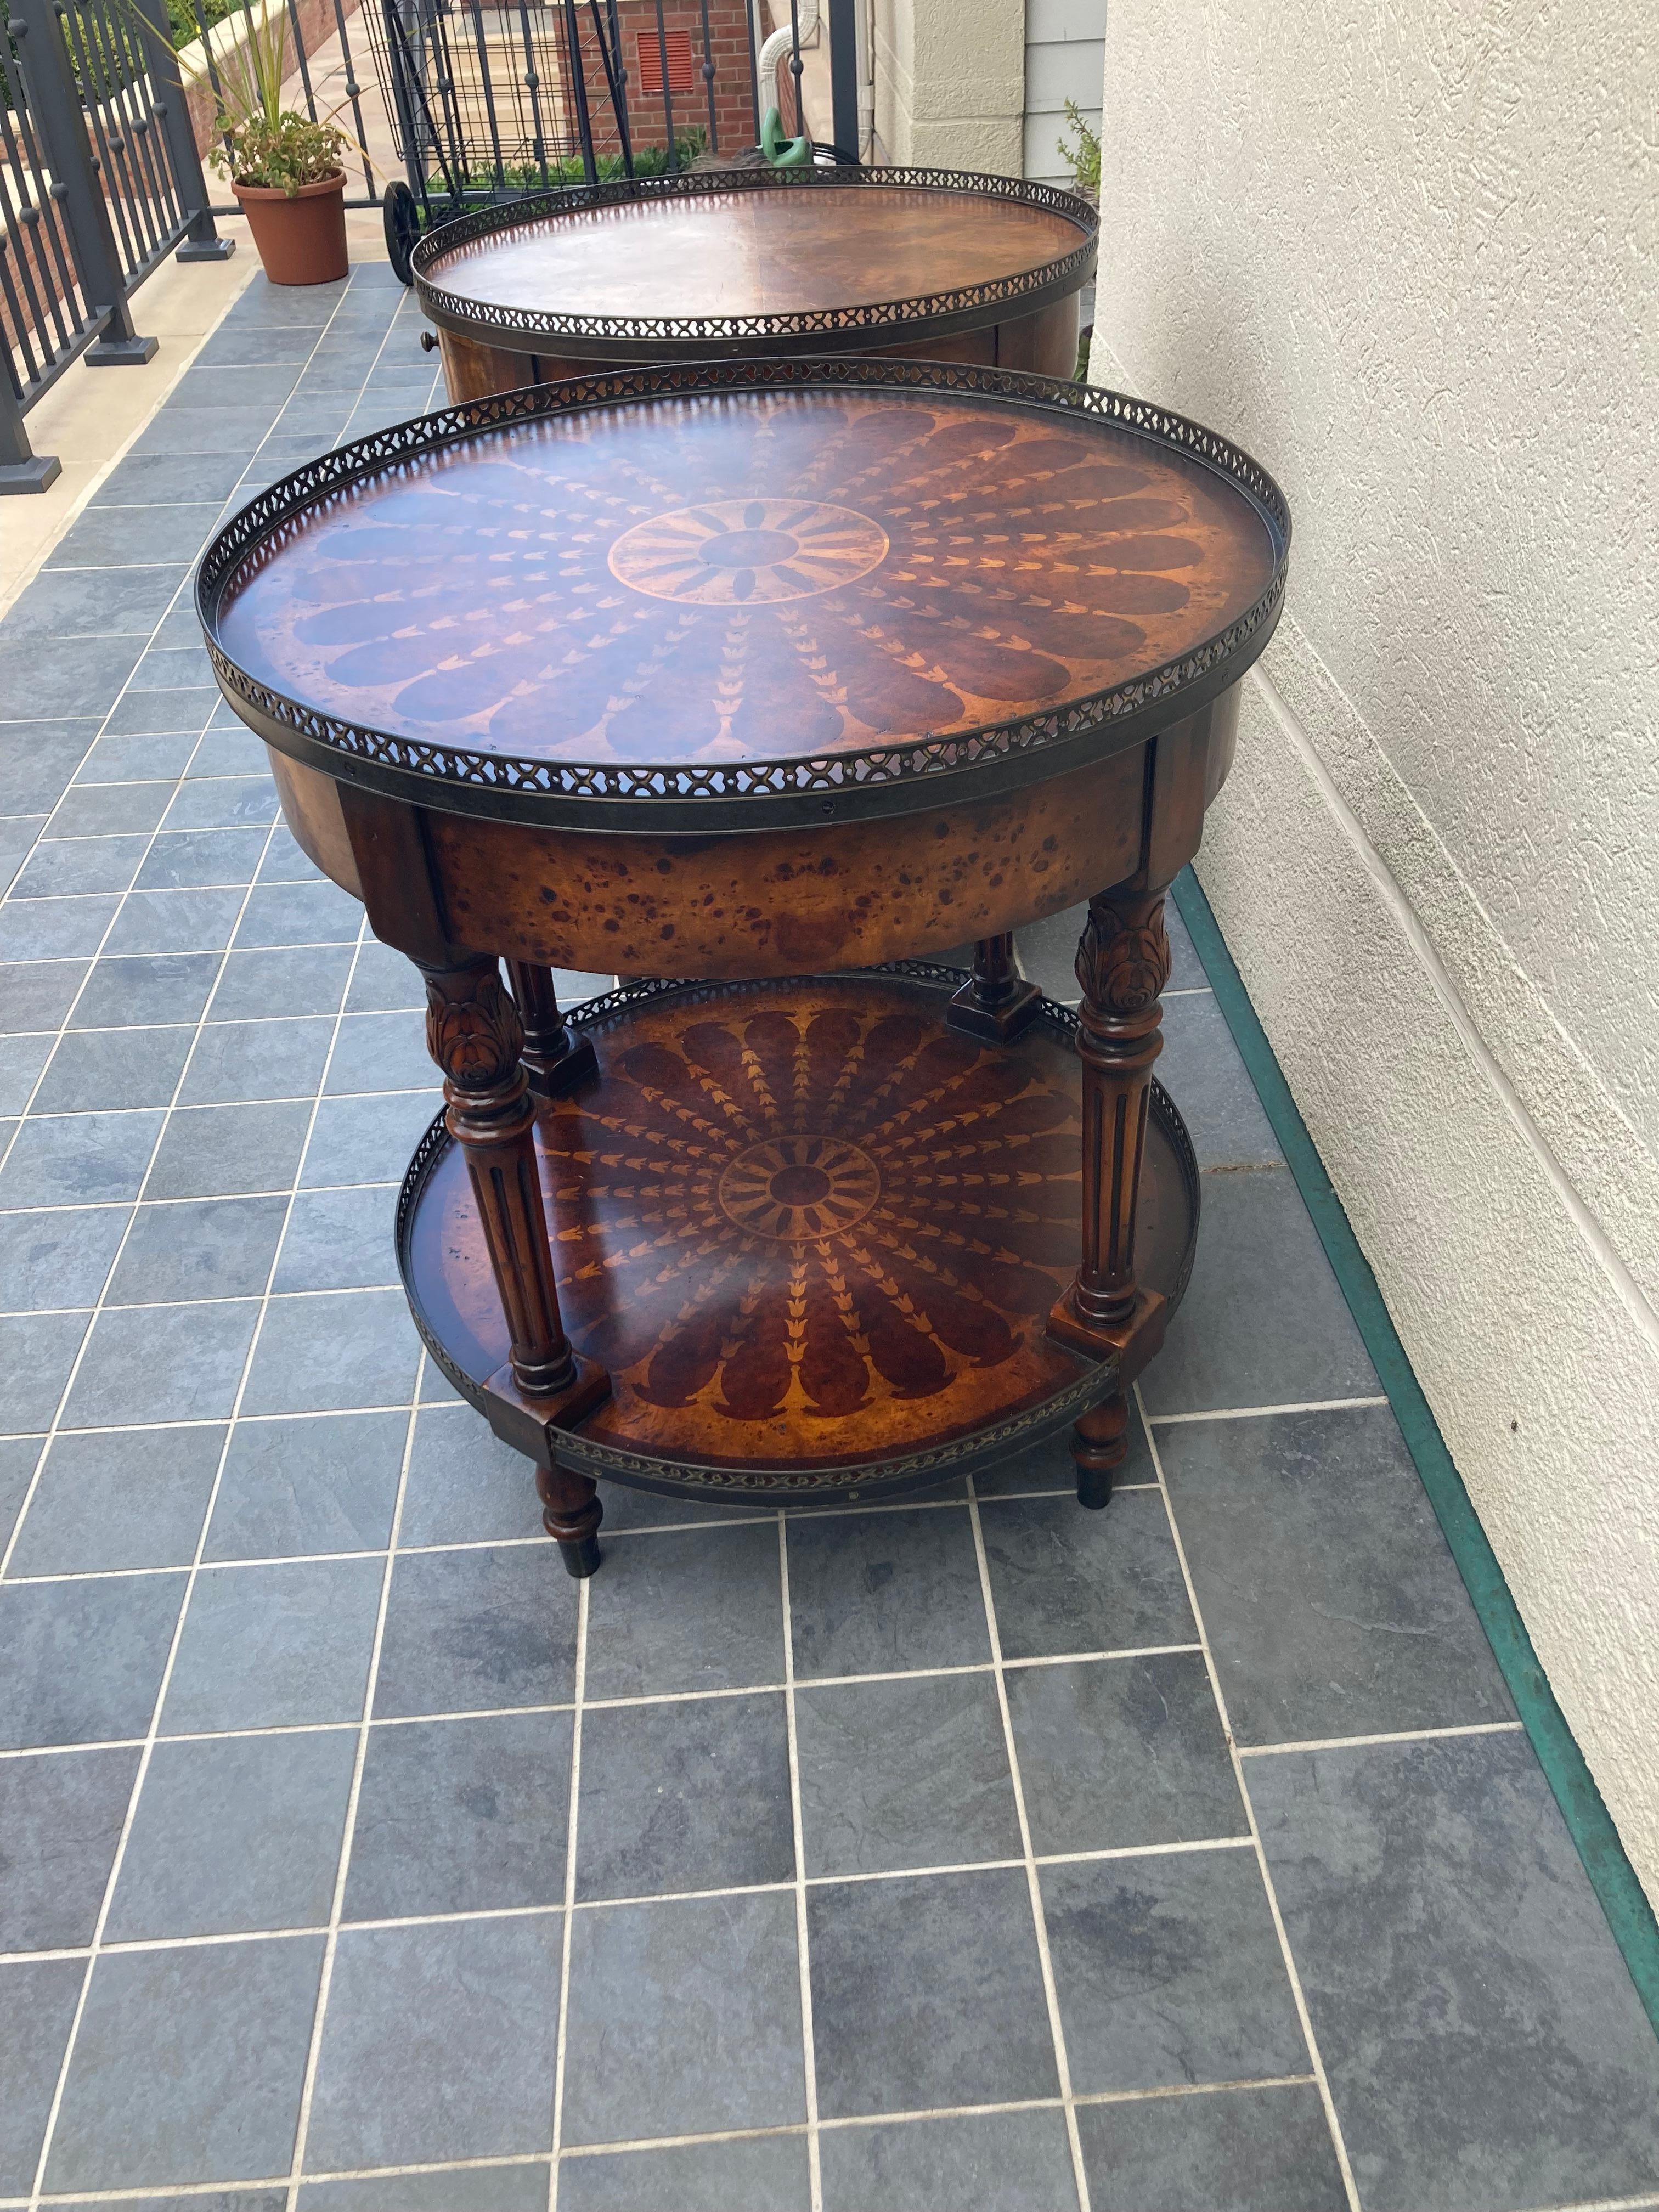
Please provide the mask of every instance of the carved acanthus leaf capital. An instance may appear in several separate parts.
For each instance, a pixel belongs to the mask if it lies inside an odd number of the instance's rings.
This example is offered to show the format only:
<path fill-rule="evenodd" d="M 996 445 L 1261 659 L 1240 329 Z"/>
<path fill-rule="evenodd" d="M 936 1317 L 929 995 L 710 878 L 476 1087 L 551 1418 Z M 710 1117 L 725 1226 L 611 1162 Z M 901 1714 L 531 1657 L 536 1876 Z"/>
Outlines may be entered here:
<path fill-rule="evenodd" d="M 520 1011 L 502 985 L 497 969 L 488 968 L 428 972 L 428 1047 L 431 1056 L 456 1089 L 467 1093 L 485 1093 L 509 1081 L 518 1067 L 525 1041 Z"/>
<path fill-rule="evenodd" d="M 1086 1009 L 1091 1007 L 1126 1018 L 1143 1013 L 1155 1003 L 1169 981 L 1171 962 L 1161 894 L 1150 898 L 1111 902 L 1098 897 L 1092 901 L 1076 959 L 1076 972 Z"/>

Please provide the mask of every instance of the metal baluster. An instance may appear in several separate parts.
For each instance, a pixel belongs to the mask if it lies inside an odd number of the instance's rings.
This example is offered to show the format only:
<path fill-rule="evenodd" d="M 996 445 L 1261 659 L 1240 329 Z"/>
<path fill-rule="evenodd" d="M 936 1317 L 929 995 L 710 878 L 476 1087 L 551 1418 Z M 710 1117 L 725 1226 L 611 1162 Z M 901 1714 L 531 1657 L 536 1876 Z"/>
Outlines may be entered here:
<path fill-rule="evenodd" d="M 318 120 L 316 104 L 309 71 L 307 57 L 295 0 L 287 0 L 288 21 L 309 119 L 313 123 Z"/>
<path fill-rule="evenodd" d="M 432 213 L 425 161 L 411 95 L 412 64 L 410 58 L 398 0 L 383 0 L 382 21 L 386 34 L 387 88 L 394 123 L 394 135 L 401 138 L 400 149 L 416 179 L 415 190 L 428 219 Z"/>
<path fill-rule="evenodd" d="M 491 68 L 478 0 L 469 0 L 487 124 L 492 148 L 496 189 L 504 193 L 507 188 L 502 149 L 493 91 Z"/>
<path fill-rule="evenodd" d="M 536 54 L 529 21 L 527 0 L 520 0 L 519 11 L 525 62 L 523 82 L 531 96 L 532 131 L 532 155 L 538 166 L 543 190 L 550 189 L 551 181 L 547 160 L 548 135 L 540 100 L 541 76 L 536 64 Z"/>
<path fill-rule="evenodd" d="M 631 145 L 631 125 L 628 112 L 628 88 L 629 78 L 623 46 L 617 0 L 606 0 L 606 5 L 620 104 L 617 111 L 625 173 L 630 179 L 635 173 Z"/>
<path fill-rule="evenodd" d="M 106 202 L 100 187 L 82 117 L 80 100 L 61 21 L 64 10 L 52 0 L 13 0 L 12 30 L 23 46 L 25 95 L 56 184 L 53 194 L 63 210 L 88 319 L 100 325 L 100 337 L 85 351 L 89 366 L 141 364 L 154 357 L 158 341 L 135 334 L 125 298 L 118 252 Z"/>
<path fill-rule="evenodd" d="M 333 10 L 344 70 L 345 90 L 350 103 L 357 143 L 362 151 L 365 191 L 372 204 L 379 196 L 367 149 L 367 131 L 361 100 L 362 86 L 356 76 L 342 0 L 333 0 Z"/>
<path fill-rule="evenodd" d="M 396 0 L 385 0 L 386 21 L 390 32 L 394 25 L 404 70 L 404 82 L 417 106 L 428 143 L 442 173 L 447 191 L 459 207 L 461 194 L 456 170 L 449 160 L 449 152 L 440 136 L 427 94 L 423 66 L 417 66 L 411 53 Z M 420 162 L 422 204 L 430 213 L 430 198 L 425 173 L 426 164 Z M 420 134 L 412 129 L 413 110 L 409 143 L 412 147 L 420 144 Z M 422 33 L 424 52 L 426 33 Z"/>
<path fill-rule="evenodd" d="M 788 65 L 793 82 L 795 112 L 794 136 L 805 136 L 806 130 L 801 85 L 805 65 L 800 53 L 798 0 L 790 0 L 791 47 Z"/>
<path fill-rule="evenodd" d="M 119 27 L 98 8 L 88 6 L 87 15 L 109 58 L 112 106 L 117 125 L 111 149 L 117 155 L 119 175 L 129 193 L 132 226 L 142 248 L 127 274 L 130 290 L 165 252 L 172 224 L 167 213 L 165 191 L 159 187 L 148 131 L 138 112 L 143 101 L 137 87 L 134 52 L 137 34 L 124 22 Z"/>
<path fill-rule="evenodd" d="M 450 12 L 444 0 L 441 1 L 427 29 L 436 72 L 434 82 L 441 100 L 449 160 L 443 164 L 459 205 L 471 179 L 470 155 L 460 114 L 455 70 L 447 28 L 442 20 Z"/>
<path fill-rule="evenodd" d="M 856 0 L 827 0 L 831 87 L 831 134 L 838 160 L 848 155 L 855 164 L 861 160 L 859 106 L 859 76 Z"/>
<path fill-rule="evenodd" d="M 116 98 L 125 120 L 125 134 L 128 148 L 126 167 L 137 185 L 140 224 L 147 237 L 145 270 L 164 256 L 179 224 L 180 212 L 174 199 L 160 139 L 150 131 L 148 94 L 149 73 L 141 27 L 123 23 L 118 27 L 106 15 L 103 26 L 107 43 L 120 62 L 121 85 Z M 130 282 L 135 284 L 141 271 L 132 271 Z"/>
<path fill-rule="evenodd" d="M 39 228 L 41 219 L 38 207 L 13 208 L 10 192 L 0 198 L 0 220 L 4 220 L 4 251 L 0 252 L 0 292 L 3 294 L 8 325 L 15 335 L 7 353 L 8 389 L 15 387 L 15 398 L 20 404 L 27 386 L 42 378 L 50 356 L 44 342 L 36 335 L 43 321 L 42 305 L 34 280 L 33 255 L 28 246 L 28 232 Z M 15 265 L 28 297 L 26 308 L 12 272 Z M 13 353 L 21 357 L 22 373 L 15 366 Z M 62 332 L 62 317 L 54 317 Z"/>
<path fill-rule="evenodd" d="M 758 81 L 759 58 L 756 35 L 755 10 L 759 0 L 744 0 L 744 15 L 749 60 L 749 72 L 754 134 L 758 143 L 762 127 L 762 113 Z"/>
<path fill-rule="evenodd" d="M 121 219 L 126 240 L 124 275 L 129 283 L 149 258 L 154 245 L 146 191 L 138 168 L 138 154 L 124 94 L 128 71 L 128 44 L 131 34 L 119 35 L 88 0 L 80 0 L 72 10 L 82 46 L 83 88 L 88 119 L 99 131 L 104 190 Z"/>
<path fill-rule="evenodd" d="M 103 117 L 106 101 L 97 97 L 97 62 L 89 46 L 86 21 L 77 6 L 60 4 L 56 10 L 63 25 L 66 54 L 79 81 L 78 98 L 82 101 L 82 132 L 88 133 L 97 150 L 90 155 L 97 189 L 118 250 L 118 285 L 125 292 L 126 277 L 140 259 L 125 198 L 120 194 L 118 165 L 112 154 Z"/>
<path fill-rule="evenodd" d="M 151 67 L 148 22 L 140 16 L 129 36 L 128 44 L 136 47 L 136 70 L 130 78 L 129 93 L 137 112 L 133 126 L 139 137 L 143 163 L 153 181 L 153 198 L 159 232 L 157 258 L 169 248 L 184 225 L 184 204 L 172 167 L 164 133 L 157 126 L 160 91 Z"/>
<path fill-rule="evenodd" d="M 11 348 L 5 352 L 5 376 L 0 379 L 0 494 L 16 495 L 44 491 L 62 471 L 58 458 L 33 453 L 23 422 L 22 403 L 27 386 L 43 378 L 49 356 L 36 336 L 42 324 L 35 282 L 34 255 L 27 236 L 45 221 L 37 204 L 14 210 L 10 192 L 0 198 L 0 215 L 4 223 L 4 238 L 0 242 L 0 289 L 23 374 L 20 374 Z M 24 173 L 15 156 L 10 101 L 0 122 L 9 168 L 21 187 Z M 15 112 L 22 114 L 21 100 L 9 68 L 9 54 L 0 41 L 0 64 L 5 70 L 0 91 L 15 95 Z M 14 264 L 29 296 L 29 310 L 26 312 L 12 273 Z"/>
<path fill-rule="evenodd" d="M 635 173 L 626 100 L 626 70 L 620 66 L 620 47 L 614 53 L 597 0 L 589 0 L 606 81 L 607 91 L 617 131 L 619 146 L 625 175 L 631 179 Z M 611 35 L 619 40 L 613 0 L 611 9 Z"/>
<path fill-rule="evenodd" d="M 568 52 L 572 93 L 575 102 L 577 126 L 585 179 L 590 185 L 599 180 L 580 46 L 579 20 L 574 0 L 563 0 L 563 13 Z"/>
<path fill-rule="evenodd" d="M 655 0 L 655 11 L 665 125 L 667 144 L 667 173 L 672 174 L 678 169 L 678 154 L 674 131 L 663 0 Z"/>
<path fill-rule="evenodd" d="M 11 393 L 18 422 L 21 426 L 21 401 L 27 385 L 37 381 L 43 372 L 47 357 L 43 349 L 39 349 L 33 336 L 35 326 L 33 314 L 25 312 L 12 272 L 14 262 L 21 270 L 27 265 L 18 225 L 21 217 L 10 206 L 9 197 L 0 203 L 0 216 L 5 223 L 4 252 L 0 252 L 0 291 L 10 329 L 16 333 L 7 350 L 5 390 Z M 20 374 L 15 356 L 21 356 L 23 373 Z"/>
<path fill-rule="evenodd" d="M 38 349 L 41 365 L 20 381 L 20 398 L 29 384 L 43 380 L 54 353 L 66 353 L 85 328 L 84 311 L 75 307 L 80 283 L 57 212 L 57 195 L 45 173 L 21 75 L 14 66 L 7 43 L 0 40 L 0 67 L 8 102 L 0 116 L 0 146 L 3 146 L 6 167 L 16 180 L 21 205 L 14 222 L 10 193 L 4 199 L 7 229 L 15 238 L 15 261 L 29 311 L 26 319 L 14 306 L 10 319 L 30 364 Z M 33 345 L 26 342 L 29 329 L 36 334 Z"/>
<path fill-rule="evenodd" d="M 209 24 L 205 15 L 203 0 L 192 0 L 193 12 L 204 52 L 210 87 L 214 98 L 216 122 L 223 110 L 223 94 Z M 228 131 L 220 133 L 225 151 L 228 155 L 233 147 Z M 246 0 L 243 0 L 245 13 L 246 9 Z"/>
<path fill-rule="evenodd" d="M 712 155 L 719 152 L 719 137 L 714 85 L 716 68 L 713 57 L 708 0 L 699 0 L 703 49 L 702 73 L 706 88 L 709 131 L 709 149 Z"/>
<path fill-rule="evenodd" d="M 182 262 L 227 259 L 235 252 L 235 240 L 217 236 L 210 208 L 210 198 L 195 139 L 164 0 L 133 0 L 143 15 L 149 36 L 150 82 L 157 90 L 153 110 L 161 125 L 185 234 L 174 257 Z"/>

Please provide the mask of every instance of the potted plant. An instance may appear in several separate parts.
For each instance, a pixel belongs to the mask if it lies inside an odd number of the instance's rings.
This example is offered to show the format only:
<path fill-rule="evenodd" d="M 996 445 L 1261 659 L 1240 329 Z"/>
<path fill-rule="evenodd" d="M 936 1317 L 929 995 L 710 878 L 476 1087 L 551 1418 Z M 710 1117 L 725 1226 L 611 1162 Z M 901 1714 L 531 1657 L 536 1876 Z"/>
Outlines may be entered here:
<path fill-rule="evenodd" d="M 343 205 L 345 136 L 330 118 L 317 122 L 284 107 L 281 94 L 287 72 L 288 21 L 283 0 L 267 0 L 263 14 L 251 10 L 243 17 L 242 36 L 221 63 L 219 128 L 222 139 L 211 157 L 230 177 L 232 191 L 247 218 L 267 277 L 274 283 L 301 286 L 344 278 L 349 266 Z"/>

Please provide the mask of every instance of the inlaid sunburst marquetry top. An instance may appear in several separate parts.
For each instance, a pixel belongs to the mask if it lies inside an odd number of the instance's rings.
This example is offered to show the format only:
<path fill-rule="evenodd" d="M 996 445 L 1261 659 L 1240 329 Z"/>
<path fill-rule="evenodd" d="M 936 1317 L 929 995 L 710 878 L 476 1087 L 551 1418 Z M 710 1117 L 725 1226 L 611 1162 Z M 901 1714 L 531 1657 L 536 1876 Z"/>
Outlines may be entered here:
<path fill-rule="evenodd" d="M 938 390 L 810 386 L 671 393 L 507 423 L 350 480 L 253 550 L 220 597 L 217 642 L 242 672 L 300 707 L 399 738 L 545 762 L 672 766 L 785 760 L 995 726 L 1081 701 L 1194 652 L 1255 605 L 1273 577 L 1279 552 L 1256 507 L 1224 476 L 1170 447 L 1089 415 Z"/>

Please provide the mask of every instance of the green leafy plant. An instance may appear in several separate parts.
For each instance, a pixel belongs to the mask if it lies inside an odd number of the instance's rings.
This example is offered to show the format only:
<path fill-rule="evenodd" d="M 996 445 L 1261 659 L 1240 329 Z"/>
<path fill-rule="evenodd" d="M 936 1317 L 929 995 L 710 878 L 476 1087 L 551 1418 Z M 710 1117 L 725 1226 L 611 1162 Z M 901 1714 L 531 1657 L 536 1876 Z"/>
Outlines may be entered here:
<path fill-rule="evenodd" d="M 462 192 L 486 191 L 501 186 L 532 192 L 543 188 L 543 165 L 533 161 L 507 161 L 499 173 L 492 167 L 471 168 L 458 180 Z M 579 154 L 548 161 L 545 167 L 546 185 L 555 188 L 586 182 L 586 168 Z M 676 168 L 685 171 L 707 149 L 707 131 L 693 125 L 676 133 Z M 666 148 L 657 146 L 633 148 L 634 175 L 644 177 L 666 173 L 671 168 Z M 623 179 L 627 173 L 620 154 L 597 154 L 595 163 L 597 181 L 604 182 Z"/>
<path fill-rule="evenodd" d="M 222 141 L 210 158 L 238 184 L 281 190 L 292 198 L 303 187 L 331 178 L 340 172 L 347 137 L 329 118 L 316 122 L 284 107 L 282 94 L 288 71 L 289 25 L 281 0 L 271 0 L 262 16 L 251 9 L 243 15 L 243 36 L 218 57 L 219 129 Z"/>
<path fill-rule="evenodd" d="M 1077 138 L 1075 147 L 1065 138 L 1057 141 L 1057 150 L 1073 171 L 1077 191 L 1085 197 L 1097 198 L 1100 185 L 1102 149 L 1099 136 L 1090 127 L 1074 100 L 1068 98 L 1064 105 L 1067 125 Z"/>
<path fill-rule="evenodd" d="M 291 198 L 304 186 L 333 178 L 341 172 L 344 139 L 340 131 L 329 122 L 315 122 L 287 110 L 272 118 L 256 116 L 237 125 L 222 119 L 221 125 L 230 143 L 216 149 L 212 158 L 240 185 L 283 190 Z"/>

